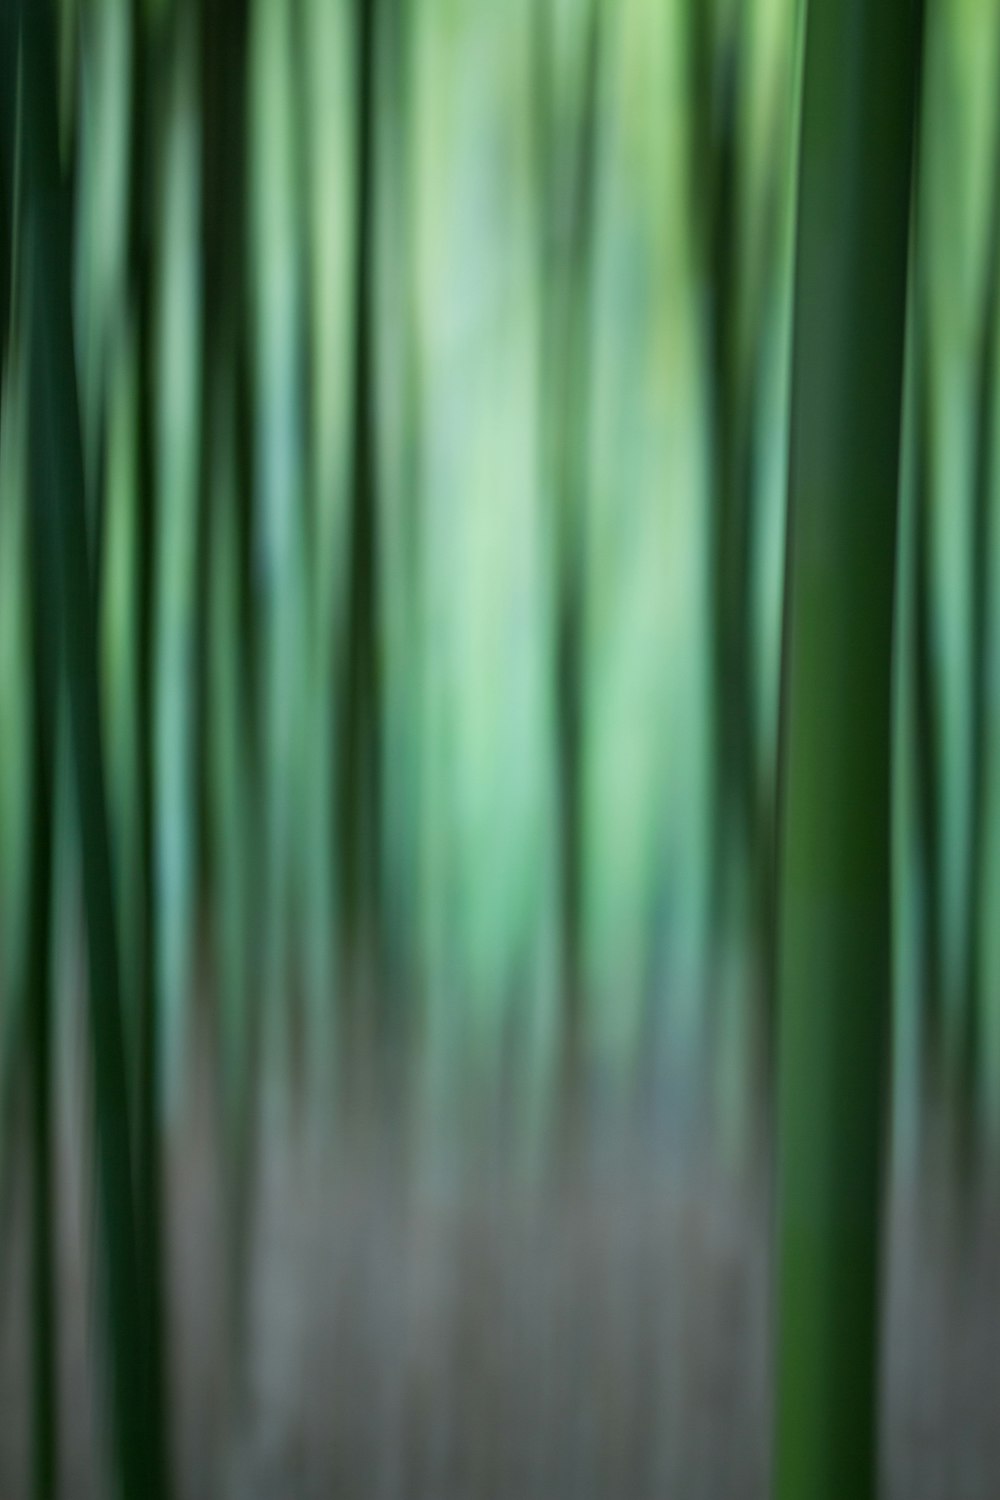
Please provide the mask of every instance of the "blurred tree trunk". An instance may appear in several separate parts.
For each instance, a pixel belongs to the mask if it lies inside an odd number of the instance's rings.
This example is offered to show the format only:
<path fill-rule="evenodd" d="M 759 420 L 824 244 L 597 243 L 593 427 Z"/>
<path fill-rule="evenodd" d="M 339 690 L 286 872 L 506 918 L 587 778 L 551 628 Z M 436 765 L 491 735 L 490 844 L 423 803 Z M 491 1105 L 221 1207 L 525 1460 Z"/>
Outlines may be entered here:
<path fill-rule="evenodd" d="M 93 1050 L 93 1092 L 111 1382 L 120 1493 L 129 1500 L 144 1500 L 158 1491 L 151 1475 L 145 1330 L 137 1256 L 127 1088 L 121 1016 L 117 938 L 109 842 L 94 627 L 72 323 L 71 212 L 67 178 L 60 165 L 54 29 L 48 5 L 22 1 L 19 10 L 23 36 L 27 261 L 32 266 L 30 420 L 31 510 L 37 556 L 45 561 L 31 580 L 39 598 L 35 609 L 53 623 L 66 669 L 88 936 L 89 1000 Z"/>
<path fill-rule="evenodd" d="M 375 131 L 377 64 L 375 0 L 355 0 L 356 48 L 356 123 L 353 380 L 347 560 L 347 596 L 340 722 L 338 815 L 340 842 L 341 943 L 344 957 L 342 998 L 349 1039 L 357 1040 L 361 1005 L 383 1007 L 386 998 L 380 994 L 382 745 L 380 650 L 380 562 L 376 424 L 375 327 Z"/>
<path fill-rule="evenodd" d="M 778 1303 L 776 1493 L 783 1500 L 863 1500 L 875 1494 L 880 1194 L 890 992 L 890 742 L 893 606 L 911 171 L 922 18 L 919 0 L 811 0 L 807 18 L 794 324 L 786 603 L 784 836 L 782 846 L 778 1135 Z"/>

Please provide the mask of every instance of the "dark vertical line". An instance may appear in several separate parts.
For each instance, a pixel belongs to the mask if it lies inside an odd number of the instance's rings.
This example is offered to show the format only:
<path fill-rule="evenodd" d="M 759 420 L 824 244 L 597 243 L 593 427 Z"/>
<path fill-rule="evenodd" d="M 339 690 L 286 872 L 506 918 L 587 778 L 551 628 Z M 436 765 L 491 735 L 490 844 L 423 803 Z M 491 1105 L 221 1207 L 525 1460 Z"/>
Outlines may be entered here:
<path fill-rule="evenodd" d="M 24 232 L 18 169 L 23 154 L 18 137 L 21 111 L 20 88 L 20 32 L 18 12 L 14 0 L 0 0 L 0 411 L 5 400 L 8 380 L 13 377 L 14 349 L 24 347 L 18 333 L 19 270 L 18 240 Z M 13 1153 L 11 1126 L 16 1107 L 21 1060 L 22 1017 L 16 1006 L 0 1033 L 0 1188 L 10 1191 L 11 1175 L 8 1169 Z M 4 1207 L 5 1194 L 0 1197 L 0 1216 Z"/>
<path fill-rule="evenodd" d="M 942 907 L 940 813 L 939 699 L 934 644 L 935 593 L 933 583 L 931 527 L 934 479 L 934 434 L 926 305 L 919 305 L 916 312 L 917 328 L 916 361 L 917 398 L 916 465 L 914 497 L 914 597 L 913 642 L 914 742 L 916 789 L 916 830 L 922 890 L 921 913 L 922 983 L 928 1047 L 933 1057 L 941 1043 L 942 999 L 941 919 Z"/>
<path fill-rule="evenodd" d="M 316 439 L 314 406 L 310 398 L 310 387 L 315 367 L 315 318 L 313 304 L 314 268 L 315 257 L 310 212 L 310 195 L 313 181 L 312 92 L 308 50 L 310 43 L 306 10 L 308 0 L 292 0 L 290 12 L 292 59 L 299 80 L 293 98 L 295 205 L 299 277 L 296 377 L 300 409 L 301 447 L 304 458 L 302 482 L 305 555 L 310 562 L 305 571 L 307 617 L 311 624 L 314 617 L 316 570 L 310 563 L 315 556 L 317 529 L 315 482 Z M 393 0 L 393 8 L 398 9 L 405 0 Z"/>
<path fill-rule="evenodd" d="M 555 701 L 556 707 L 560 849 L 562 992 L 566 1082 L 572 1094 L 581 1062 L 583 1010 L 582 923 L 586 876 L 583 797 L 586 745 L 585 664 L 584 660 L 586 536 L 586 408 L 590 384 L 590 308 L 596 197 L 598 100 L 600 53 L 600 0 L 591 0 L 584 45 L 583 84 L 569 227 L 564 284 L 558 289 L 563 299 L 563 336 L 552 378 L 558 382 L 556 506 L 556 600 Z"/>
<path fill-rule="evenodd" d="M 147 1371 L 150 1500 L 167 1494 L 166 1375 L 164 1300 L 162 1147 L 159 1124 L 160 1065 L 159 1050 L 158 938 L 156 896 L 156 782 L 155 725 L 157 672 L 155 626 L 158 601 L 157 537 L 158 507 L 155 432 L 155 205 L 158 178 L 155 139 L 154 38 L 142 0 L 132 5 L 131 126 L 129 257 L 137 362 L 137 460 L 135 590 L 136 654 L 135 698 L 138 812 L 138 1059 L 135 1181 L 137 1188 L 137 1223 Z"/>
<path fill-rule="evenodd" d="M 55 735 L 57 699 L 55 626 L 36 586 L 32 593 L 31 646 L 32 683 L 31 716 L 32 771 L 31 840 L 29 855 L 29 921 L 25 983 L 25 1004 L 31 1065 L 31 1132 L 33 1156 L 33 1259 L 32 1290 L 34 1431 L 33 1436 L 33 1493 L 36 1500 L 53 1500 L 58 1466 L 54 1164 L 52 1075 L 52 973 L 51 968 Z M 45 564 L 35 534 L 29 552 L 29 576 L 39 579 Z"/>
<path fill-rule="evenodd" d="M 15 233 L 15 151 L 17 112 L 17 79 L 19 47 L 11 0 L 2 0 L 0 7 L 0 393 L 3 389 L 6 377 L 12 310 Z"/>
<path fill-rule="evenodd" d="M 734 19 L 735 33 L 716 36 L 719 20 L 710 3 L 689 6 L 687 45 L 691 121 L 691 206 L 696 262 L 707 280 L 704 289 L 708 352 L 710 461 L 712 480 L 709 538 L 713 792 L 711 840 L 711 905 L 715 924 L 728 921 L 733 893 L 731 860 L 741 861 L 748 882 L 747 951 L 763 1015 L 765 1064 L 770 1065 L 774 955 L 775 860 L 773 767 L 763 766 L 759 750 L 759 705 L 754 674 L 753 589 L 752 559 L 756 513 L 755 416 L 770 291 L 773 282 L 780 199 L 780 114 L 773 132 L 771 165 L 764 193 L 761 269 L 752 286 L 742 284 L 741 247 L 747 230 L 740 215 L 739 120 L 748 25 L 742 12 Z"/>
<path fill-rule="evenodd" d="M 246 0 L 206 0 L 198 9 L 199 82 L 201 113 L 201 276 L 203 363 L 197 578 L 197 632 L 203 644 L 196 683 L 201 883 L 206 902 L 213 875 L 221 872 L 210 842 L 209 744 L 211 713 L 208 697 L 208 638 L 213 578 L 212 538 L 218 530 L 214 512 L 221 503 L 233 503 L 236 546 L 237 600 L 236 639 L 240 733 L 238 776 L 248 849 L 238 898 L 246 917 L 244 940 L 252 946 L 262 900 L 261 833 L 261 737 L 254 564 L 254 343 L 248 243 L 250 7 Z M 245 1335 L 247 1278 L 258 1121 L 257 1076 L 261 1037 L 261 977 L 252 952 L 245 952 L 246 989 L 231 1088 L 224 1102 L 224 1126 L 229 1163 L 227 1219 L 230 1265 L 229 1319 L 233 1368 L 239 1371 Z M 214 492 L 216 444 L 233 442 L 236 487 L 231 500 Z"/>
<path fill-rule="evenodd" d="M 404 809 L 404 858 L 400 878 L 399 918 L 403 941 L 403 966 L 417 1002 L 423 979 L 417 932 L 421 871 L 420 866 L 423 745 L 421 712 L 426 685 L 424 654 L 423 585 L 424 534 L 421 467 L 422 403 L 418 318 L 418 292 L 416 267 L 418 194 L 418 154 L 413 138 L 416 91 L 414 29 L 418 22 L 410 0 L 396 0 L 391 9 L 392 82 L 390 90 L 394 101 L 395 149 L 400 195 L 400 232 L 398 249 L 399 305 L 402 322 L 403 444 L 401 472 L 406 490 L 403 506 L 402 536 L 405 562 L 403 580 L 408 662 L 406 693 L 407 741 L 407 772 L 403 781 Z"/>
<path fill-rule="evenodd" d="M 198 61 L 201 125 L 201 316 L 203 359 L 201 388 L 199 498 L 196 543 L 196 632 L 200 647 L 195 665 L 195 699 L 200 903 L 204 902 L 212 885 L 213 857 L 210 838 L 208 749 L 209 729 L 207 642 L 213 572 L 211 549 L 214 531 L 213 450 L 220 411 L 230 412 L 223 392 L 231 379 L 235 388 L 235 429 L 238 572 L 240 670 L 245 752 L 252 761 L 256 758 L 257 714 L 255 632 L 253 589 L 253 400 L 252 347 L 247 244 L 247 166 L 249 9 L 246 0 L 205 0 L 197 9 Z"/>
<path fill-rule="evenodd" d="M 381 756 L 380 683 L 377 636 L 379 615 L 378 514 L 375 436 L 374 308 L 376 36 L 375 0 L 355 0 L 357 101 L 353 387 L 346 660 L 343 704 L 339 810 L 341 837 L 342 942 L 347 960 L 345 1000 L 352 1009 L 361 965 L 367 968 L 366 979 L 373 979 L 379 944 Z"/>

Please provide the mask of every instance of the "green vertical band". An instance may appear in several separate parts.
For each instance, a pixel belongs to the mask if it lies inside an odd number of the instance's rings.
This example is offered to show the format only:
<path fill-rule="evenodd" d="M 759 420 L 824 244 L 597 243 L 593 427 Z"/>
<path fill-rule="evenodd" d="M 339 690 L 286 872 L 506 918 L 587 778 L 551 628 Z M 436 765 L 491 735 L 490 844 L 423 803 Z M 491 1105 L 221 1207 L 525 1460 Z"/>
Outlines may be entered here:
<path fill-rule="evenodd" d="M 783 785 L 780 898 L 777 1296 L 778 1320 L 775 1494 L 783 1500 L 865 1500 L 876 1492 L 879 1216 L 890 991 L 890 740 L 893 605 L 911 168 L 922 18 L 919 0 L 810 0 L 807 17 L 795 292 L 782 751 Z"/>

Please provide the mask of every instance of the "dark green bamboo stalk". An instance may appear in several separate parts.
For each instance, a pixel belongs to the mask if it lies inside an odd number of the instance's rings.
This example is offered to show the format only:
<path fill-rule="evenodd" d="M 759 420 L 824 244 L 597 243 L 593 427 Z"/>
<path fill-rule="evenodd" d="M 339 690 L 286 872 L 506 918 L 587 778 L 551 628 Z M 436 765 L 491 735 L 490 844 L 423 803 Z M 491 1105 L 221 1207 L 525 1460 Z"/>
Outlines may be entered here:
<path fill-rule="evenodd" d="M 137 1230 L 147 1387 L 150 1500 L 169 1494 L 167 1425 L 166 1342 L 164 1310 L 162 1146 L 159 1119 L 160 1090 L 157 909 L 156 902 L 156 766 L 155 762 L 157 562 L 157 468 L 155 444 L 156 358 L 155 204 L 158 177 L 155 145 L 157 37 L 151 34 L 144 0 L 133 0 L 132 13 L 129 269 L 136 344 L 137 396 L 137 471 L 134 592 L 136 633 L 135 692 L 138 819 L 138 986 L 137 1005 L 138 1037 L 135 1164 Z"/>
<path fill-rule="evenodd" d="M 345 659 L 340 713 L 339 788 L 341 939 L 345 959 L 343 996 L 350 1026 L 355 1024 L 356 989 L 361 980 L 378 988 L 376 973 L 381 951 L 381 679 L 378 640 L 380 598 L 376 438 L 374 317 L 375 215 L 376 0 L 355 0 L 356 56 L 356 131 L 353 398 Z"/>
<path fill-rule="evenodd" d="M 422 982 L 418 937 L 423 786 L 421 713 L 426 688 L 423 577 L 424 546 L 421 472 L 422 396 L 419 350 L 417 267 L 418 154 L 415 141 L 416 125 L 415 29 L 419 21 L 410 0 L 395 0 L 387 16 L 386 48 L 387 94 L 391 104 L 392 151 L 398 207 L 393 233 L 397 307 L 400 322 L 401 378 L 403 417 L 401 473 L 406 490 L 402 505 L 403 598 L 407 659 L 404 702 L 405 748 L 397 786 L 396 825 L 402 841 L 392 915 L 399 935 L 398 958 L 392 982 L 410 987 L 416 1015 Z"/>
<path fill-rule="evenodd" d="M 316 256 L 310 214 L 315 146 L 311 118 L 311 91 L 308 85 L 310 36 L 307 9 L 309 0 L 293 0 L 290 9 L 291 48 L 293 65 L 301 81 L 293 91 L 294 200 L 300 284 L 298 300 L 297 357 L 297 383 L 301 398 L 301 446 L 303 465 L 303 528 L 307 558 L 316 557 L 317 519 L 315 474 L 317 450 L 316 413 L 308 394 L 315 367 L 315 313 L 313 293 Z M 316 567 L 308 566 L 305 571 L 308 619 L 313 619 L 317 578 Z M 394 0 L 393 11 L 401 11 L 404 0 Z"/>
<path fill-rule="evenodd" d="M 130 1151 L 129 1119 L 119 991 L 118 953 L 101 741 L 93 607 L 88 566 L 82 456 L 72 333 L 70 202 L 59 158 L 54 32 L 47 4 L 21 4 L 20 15 L 23 36 L 27 245 L 26 261 L 31 267 L 30 308 L 31 381 L 30 386 L 32 515 L 43 565 L 33 577 L 39 609 L 54 623 L 66 671 L 80 827 L 87 926 L 97 1157 L 118 1479 L 125 1500 L 143 1500 L 156 1491 L 148 1472 L 146 1389 Z"/>
<path fill-rule="evenodd" d="M 317 412 L 310 396 L 316 368 L 315 264 L 316 257 L 311 218 L 314 144 L 312 126 L 309 49 L 311 45 L 309 15 L 310 0 L 290 0 L 288 35 L 291 66 L 298 81 L 292 91 L 291 116 L 293 196 L 292 206 L 298 286 L 295 301 L 294 369 L 290 381 L 296 403 L 296 430 L 303 552 L 301 617 L 305 625 L 306 653 L 312 670 L 317 639 L 313 629 L 325 562 L 319 552 Z M 308 1038 L 307 965 L 301 943 L 291 943 L 285 1005 L 292 1089 L 297 1096 L 301 1093 Z"/>
<path fill-rule="evenodd" d="M 559 770 L 562 927 L 562 981 L 567 1068 L 571 1079 L 579 1067 L 583 1002 L 582 933 L 585 872 L 585 831 L 583 811 L 585 735 L 585 663 L 584 659 L 586 536 L 585 497 L 587 414 L 589 391 L 590 313 L 596 193 L 598 101 L 601 21 L 601 0 L 592 0 L 586 31 L 580 123 L 564 292 L 565 321 L 563 346 L 560 352 L 557 446 L 556 603 L 556 681 L 557 757 Z"/>
<path fill-rule="evenodd" d="M 553 565 L 555 746 L 557 775 L 557 826 L 560 903 L 560 978 L 564 1083 L 571 1098 L 577 1086 L 582 1044 L 583 1000 L 582 934 L 585 881 L 584 775 L 585 729 L 586 406 L 589 395 L 590 315 L 597 178 L 597 141 L 601 39 L 601 0 L 591 0 L 585 24 L 577 132 L 572 141 L 568 194 L 563 188 L 563 147 L 556 121 L 551 7 L 538 4 L 534 42 L 536 123 L 540 197 L 538 214 L 541 303 L 539 327 L 542 404 L 541 429 L 543 486 L 551 492 Z"/>
<path fill-rule="evenodd" d="M 913 684 L 917 859 L 921 878 L 921 914 L 922 984 L 928 1052 L 930 1062 L 941 1045 L 943 986 L 941 931 L 942 923 L 941 798 L 939 699 L 933 636 L 936 598 L 933 582 L 932 530 L 934 441 L 926 298 L 917 293 L 915 356 L 916 394 L 916 462 L 914 506 Z M 920 276 L 921 290 L 926 279 Z"/>
<path fill-rule="evenodd" d="M 13 0 L 0 0 L 0 411 L 4 405 L 12 364 L 11 347 L 17 337 L 13 325 L 17 300 L 15 277 L 17 262 L 17 241 L 20 230 L 16 186 L 18 107 L 19 36 L 17 4 Z M 22 1022 L 20 1008 L 14 1007 L 0 1030 L 0 1216 L 5 1210 L 11 1183 L 10 1163 L 13 1151 L 11 1126 L 15 1115 L 17 1086 L 20 1074 Z"/>
<path fill-rule="evenodd" d="M 201 883 L 203 901 L 208 901 L 211 879 L 223 869 L 208 847 L 209 775 L 208 633 L 216 571 L 211 538 L 218 533 L 215 448 L 220 431 L 233 445 L 236 482 L 234 488 L 238 616 L 234 639 L 239 662 L 240 746 L 238 773 L 249 850 L 239 898 L 244 911 L 243 941 L 250 942 L 261 898 L 260 736 L 257 631 L 253 592 L 254 509 L 253 426 L 253 329 L 247 245 L 250 8 L 245 0 L 205 0 L 199 12 L 199 80 L 202 118 L 201 243 L 203 369 L 197 558 L 198 637 L 204 644 L 196 680 L 196 705 Z M 241 996 L 239 1035 L 226 1037 L 225 1133 L 228 1157 L 230 1294 L 229 1321 L 233 1359 L 238 1369 L 245 1334 L 249 1228 L 252 1211 L 257 1122 L 257 1076 L 262 1024 L 259 967 L 249 952 L 244 954 L 245 994 Z"/>
<path fill-rule="evenodd" d="M 775 873 L 773 767 L 762 765 L 759 747 L 760 707 L 755 686 L 752 565 L 756 504 L 756 404 L 766 350 L 767 322 L 778 264 L 783 157 L 780 145 L 783 116 L 775 110 L 770 170 L 764 190 L 764 231 L 758 270 L 751 282 L 744 273 L 743 257 L 748 228 L 743 218 L 738 136 L 742 90 L 746 87 L 747 16 L 741 9 L 729 33 L 719 34 L 725 23 L 711 1 L 687 6 L 688 73 L 691 102 L 690 152 L 691 214 L 697 262 L 705 278 L 712 489 L 709 539 L 711 614 L 711 685 L 713 716 L 712 904 L 716 931 L 731 918 L 736 868 L 748 883 L 745 937 L 757 987 L 766 1006 L 773 994 Z"/>
<path fill-rule="evenodd" d="M 98 332 L 99 353 L 95 361 L 87 360 L 90 379 L 85 381 L 80 391 L 85 488 L 90 539 L 89 548 L 92 584 L 96 618 L 100 621 L 104 563 L 110 391 L 113 384 L 112 370 L 117 330 L 114 319 L 103 319 Z M 100 6 L 80 5 L 73 20 L 77 35 L 75 49 L 77 77 L 74 88 L 75 99 L 82 101 L 86 91 L 81 82 L 87 71 L 87 54 L 92 43 L 92 35 L 101 25 Z M 73 149 L 68 169 L 71 176 L 70 194 L 76 210 L 86 212 L 86 205 L 77 203 L 78 159 L 82 152 L 83 128 L 77 116 L 83 103 L 76 105 L 72 121 Z"/>
<path fill-rule="evenodd" d="M 778 1317 L 775 1493 L 783 1500 L 866 1500 L 875 1493 L 880 1203 L 890 984 L 890 741 L 893 609 L 911 168 L 922 18 L 919 0 L 811 0 L 807 18 L 794 319 L 783 756 L 785 769 L 781 885 L 777 1291 Z"/>
<path fill-rule="evenodd" d="M 750 475 L 748 446 L 749 426 L 740 391 L 739 348 L 741 333 L 739 270 L 741 227 L 738 214 L 737 109 L 742 80 L 739 49 L 733 36 L 719 37 L 719 8 L 708 1 L 687 7 L 688 72 L 691 103 L 691 213 L 697 260 L 705 279 L 710 385 L 711 450 L 713 469 L 710 534 L 712 617 L 712 695 L 714 722 L 712 872 L 716 918 L 723 921 L 727 906 L 725 890 L 736 835 L 743 844 L 751 823 L 755 790 L 753 764 L 754 731 L 749 616 Z"/>
<path fill-rule="evenodd" d="M 58 1421 L 56 1359 L 55 1201 L 53 1144 L 52 1051 L 52 926 L 54 785 L 57 694 L 55 622 L 36 588 L 32 599 L 32 809 L 29 860 L 29 925 L 25 977 L 25 1004 L 31 1068 L 31 1133 L 33 1157 L 33 1272 L 32 1276 L 33 1442 L 33 1493 L 36 1500 L 52 1500 L 56 1492 Z M 40 578 L 45 561 L 35 526 L 30 553 L 30 575 Z"/>
<path fill-rule="evenodd" d="M 695 135 L 705 135 L 710 143 L 710 167 L 701 251 L 708 279 L 708 312 L 711 391 L 713 490 L 711 510 L 712 672 L 715 748 L 713 867 L 717 911 L 724 912 L 723 888 L 733 851 L 732 836 L 746 855 L 752 850 L 751 830 L 756 792 L 754 702 L 752 690 L 750 612 L 750 551 L 752 487 L 749 460 L 750 428 L 740 386 L 741 316 L 739 278 L 740 243 L 743 230 L 738 214 L 737 109 L 741 79 L 739 52 L 732 38 L 721 47 L 718 91 L 713 88 L 715 70 L 702 59 L 708 96 L 701 106 L 710 119 Z M 698 52 L 717 50 L 704 36 L 709 21 L 690 21 L 699 36 Z M 705 193 L 705 179 L 695 179 L 695 192 Z"/>
<path fill-rule="evenodd" d="M 246 0 L 207 0 L 198 7 L 199 80 L 201 115 L 201 326 L 204 355 L 201 391 L 199 501 L 196 546 L 197 639 L 207 642 L 212 576 L 213 447 L 220 403 L 229 406 L 223 392 L 235 380 L 236 497 L 240 551 L 240 617 L 239 646 L 245 715 L 245 739 L 248 755 L 255 755 L 258 741 L 255 634 L 251 568 L 253 548 L 252 325 L 247 255 L 248 72 L 249 8 Z M 213 869 L 209 835 L 207 649 L 199 649 L 196 665 L 195 698 L 200 887 L 201 905 L 211 888 Z"/>
<path fill-rule="evenodd" d="M 19 52 L 13 0 L 3 0 L 0 10 L 0 393 L 5 382 L 11 319 L 14 267 L 15 263 L 16 171 L 15 161 L 17 121 L 17 81 Z"/>
<path fill-rule="evenodd" d="M 15 359 L 14 348 L 21 354 L 24 345 L 18 330 L 19 280 L 23 274 L 19 269 L 18 241 L 23 228 L 18 190 L 19 164 L 18 134 L 20 121 L 19 75 L 20 35 L 16 0 L 0 0 L 0 404 L 2 408 Z M 22 1055 L 23 1010 L 15 1006 L 0 1033 L 0 1187 L 6 1196 L 11 1186 L 10 1162 L 13 1150 L 13 1123 L 17 1107 L 17 1089 Z M 22 379 L 23 358 L 19 359 L 18 379 Z M 0 1215 L 5 1204 L 0 1200 Z"/>

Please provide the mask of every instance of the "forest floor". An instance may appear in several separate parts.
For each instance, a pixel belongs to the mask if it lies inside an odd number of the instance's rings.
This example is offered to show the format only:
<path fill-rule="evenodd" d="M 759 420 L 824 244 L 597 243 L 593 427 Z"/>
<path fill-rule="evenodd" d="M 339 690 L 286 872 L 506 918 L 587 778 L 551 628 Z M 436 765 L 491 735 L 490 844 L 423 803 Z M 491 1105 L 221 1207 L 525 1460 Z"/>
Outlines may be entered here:
<path fill-rule="evenodd" d="M 168 1142 L 172 1422 L 177 1500 L 309 1500 L 332 1496 L 397 1500 L 765 1500 L 770 1428 L 770 1173 L 762 1128 L 723 1150 L 711 1125 L 607 1117 L 557 1160 L 510 1149 L 502 1127 L 469 1121 L 420 1135 L 371 1110 L 336 1130 L 272 1098 L 261 1118 L 258 1187 L 246 1233 L 247 1302 L 240 1379 L 233 1383 L 226 1267 L 232 1264 L 213 1110 L 203 1067 Z M 888 1500 L 996 1500 L 1000 1478 L 1000 1184 L 982 1179 L 962 1189 L 944 1124 L 927 1128 L 919 1171 L 895 1170 L 889 1194 L 882 1464 Z M 60 1130 L 60 1495 L 78 1500 L 106 1493 L 94 1335 L 99 1309 L 91 1183 L 81 1172 L 82 1091 Z M 0 1256 L 0 1498 L 26 1498 L 30 1405 L 26 1183 L 15 1173 Z"/>

